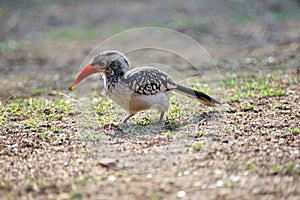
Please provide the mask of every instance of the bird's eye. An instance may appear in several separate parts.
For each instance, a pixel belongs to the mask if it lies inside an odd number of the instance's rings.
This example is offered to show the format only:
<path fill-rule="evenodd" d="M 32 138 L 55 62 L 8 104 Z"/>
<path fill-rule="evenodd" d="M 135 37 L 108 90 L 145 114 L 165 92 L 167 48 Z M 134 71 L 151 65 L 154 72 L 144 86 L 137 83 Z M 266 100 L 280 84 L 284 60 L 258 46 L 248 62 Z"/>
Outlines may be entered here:
<path fill-rule="evenodd" d="M 99 66 L 104 67 L 106 63 L 104 62 L 99 62 Z"/>

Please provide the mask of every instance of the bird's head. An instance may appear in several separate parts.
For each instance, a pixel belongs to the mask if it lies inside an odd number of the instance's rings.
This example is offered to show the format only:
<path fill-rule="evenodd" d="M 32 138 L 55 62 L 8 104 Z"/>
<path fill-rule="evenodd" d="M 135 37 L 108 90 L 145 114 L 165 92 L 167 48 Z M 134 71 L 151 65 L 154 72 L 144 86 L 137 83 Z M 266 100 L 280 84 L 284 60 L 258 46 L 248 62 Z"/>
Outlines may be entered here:
<path fill-rule="evenodd" d="M 70 89 L 73 90 L 79 83 L 80 82 L 87 77 L 95 73 L 102 73 L 107 77 L 109 77 L 115 75 L 121 76 L 125 74 L 126 72 L 130 70 L 130 65 L 126 57 L 121 53 L 117 51 L 106 51 L 104 52 L 93 57 L 93 58 L 89 64 L 83 69 L 76 79 L 72 85 Z"/>

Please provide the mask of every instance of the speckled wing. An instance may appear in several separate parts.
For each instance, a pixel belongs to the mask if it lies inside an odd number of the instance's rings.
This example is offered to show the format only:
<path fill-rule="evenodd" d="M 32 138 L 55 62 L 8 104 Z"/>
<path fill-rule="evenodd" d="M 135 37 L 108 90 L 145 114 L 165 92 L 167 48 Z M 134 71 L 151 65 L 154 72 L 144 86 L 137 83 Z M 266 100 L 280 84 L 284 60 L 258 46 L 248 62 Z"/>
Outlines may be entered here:
<path fill-rule="evenodd" d="M 125 74 L 124 79 L 123 81 L 127 83 L 128 85 L 135 93 L 147 95 L 152 95 L 174 89 L 177 87 L 177 84 L 166 74 L 155 68 L 147 67 L 140 67 L 142 68 L 137 68 L 130 71 Z"/>

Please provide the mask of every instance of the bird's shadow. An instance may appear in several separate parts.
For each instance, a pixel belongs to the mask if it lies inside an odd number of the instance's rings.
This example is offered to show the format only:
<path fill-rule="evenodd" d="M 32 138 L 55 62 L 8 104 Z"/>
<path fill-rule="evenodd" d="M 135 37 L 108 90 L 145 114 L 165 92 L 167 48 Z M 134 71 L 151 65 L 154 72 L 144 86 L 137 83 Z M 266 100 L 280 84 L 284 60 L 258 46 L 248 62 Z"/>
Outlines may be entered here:
<path fill-rule="evenodd" d="M 181 132 L 183 127 L 194 127 L 196 133 L 201 125 L 202 124 L 206 124 L 213 120 L 217 120 L 218 116 L 218 111 L 210 111 L 208 112 L 204 112 L 199 115 L 195 116 L 189 120 L 184 120 L 180 121 L 167 118 L 163 124 L 155 123 L 146 123 L 148 124 L 138 123 L 136 124 L 132 123 L 124 125 L 120 124 L 106 124 L 101 128 L 105 130 L 104 134 L 111 137 L 115 138 L 132 137 L 141 137 L 155 135 L 163 135 L 168 136 L 173 133 Z M 188 134 L 193 134 L 192 132 Z"/>

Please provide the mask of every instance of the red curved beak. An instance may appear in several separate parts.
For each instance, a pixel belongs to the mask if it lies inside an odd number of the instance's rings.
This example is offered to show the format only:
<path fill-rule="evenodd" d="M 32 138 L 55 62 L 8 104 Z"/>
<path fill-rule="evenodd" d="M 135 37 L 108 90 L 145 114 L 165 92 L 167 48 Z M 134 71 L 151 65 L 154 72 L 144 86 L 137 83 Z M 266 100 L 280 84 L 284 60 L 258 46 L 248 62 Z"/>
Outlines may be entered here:
<path fill-rule="evenodd" d="M 106 70 L 100 70 L 98 65 L 93 66 L 90 64 L 88 65 L 83 69 L 74 82 L 71 87 L 70 90 L 74 90 L 77 85 L 84 79 L 89 76 L 95 73 L 104 71 Z"/>

